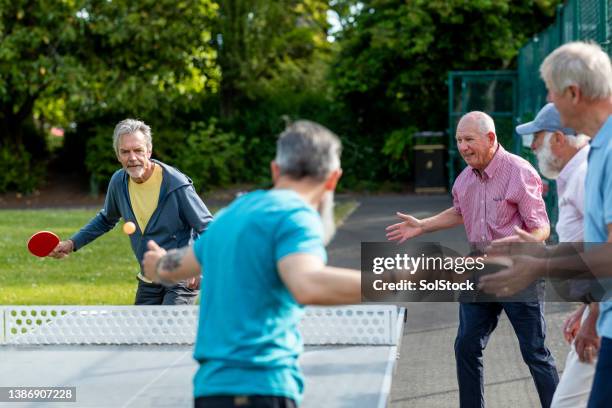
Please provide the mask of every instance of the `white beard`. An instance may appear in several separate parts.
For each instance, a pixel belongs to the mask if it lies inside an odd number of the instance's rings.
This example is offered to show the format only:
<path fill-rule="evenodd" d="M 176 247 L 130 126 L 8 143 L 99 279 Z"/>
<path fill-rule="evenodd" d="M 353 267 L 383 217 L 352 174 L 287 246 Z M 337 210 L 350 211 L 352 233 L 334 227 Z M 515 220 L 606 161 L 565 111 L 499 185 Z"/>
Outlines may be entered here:
<path fill-rule="evenodd" d="M 128 167 L 127 166 L 126 171 L 131 178 L 134 179 L 138 179 L 142 178 L 145 172 L 144 166 L 140 166 L 138 167 Z"/>
<path fill-rule="evenodd" d="M 322 221 L 324 232 L 324 245 L 328 245 L 333 238 L 336 232 L 336 228 L 334 216 L 334 192 L 328 192 L 324 194 L 324 195 L 319 205 L 318 211 L 320 215 Z"/>
<path fill-rule="evenodd" d="M 546 177 L 550 179 L 556 179 L 559 175 L 562 168 L 560 161 L 552 152 L 550 145 L 550 141 L 551 135 L 547 134 L 544 139 L 542 145 L 536 152 L 538 162 L 538 166 L 541 173 Z"/>

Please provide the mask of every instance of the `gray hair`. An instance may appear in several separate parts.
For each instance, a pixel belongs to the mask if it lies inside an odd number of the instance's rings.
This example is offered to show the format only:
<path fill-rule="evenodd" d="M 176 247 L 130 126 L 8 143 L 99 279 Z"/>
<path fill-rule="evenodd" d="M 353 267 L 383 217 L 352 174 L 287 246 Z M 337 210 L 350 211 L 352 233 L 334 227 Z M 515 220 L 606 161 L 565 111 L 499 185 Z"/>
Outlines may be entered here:
<path fill-rule="evenodd" d="M 587 136 L 583 134 L 575 135 L 567 135 L 566 133 L 565 137 L 569 145 L 570 145 L 575 148 L 579 148 L 585 145 L 589 142 L 590 138 Z"/>
<path fill-rule="evenodd" d="M 280 169 L 280 173 L 297 180 L 309 177 L 322 182 L 331 172 L 340 168 L 341 141 L 335 134 L 326 128 L 314 122 L 303 120 L 299 120 L 288 126 L 280 135 L 277 142 L 277 150 L 275 160 Z"/>
<path fill-rule="evenodd" d="M 151 128 L 146 124 L 142 121 L 128 118 L 121 121 L 117 124 L 114 130 L 113 135 L 113 146 L 116 154 L 119 155 L 119 140 L 122 135 L 129 134 L 133 134 L 139 131 L 144 135 L 148 151 L 152 151 L 152 137 Z"/>
<path fill-rule="evenodd" d="M 492 131 L 496 135 L 495 125 L 493 119 L 487 114 L 483 112 L 479 111 L 471 111 L 462 116 L 460 120 L 460 123 L 470 122 L 476 124 L 479 132 L 483 135 L 485 135 Z"/>
<path fill-rule="evenodd" d="M 570 42 L 559 47 L 546 57 L 540 68 L 540 73 L 548 89 L 560 94 L 568 87 L 572 85 L 577 86 L 586 98 L 594 100 L 606 99 L 612 96 L 612 67 L 609 56 L 596 43 L 578 42 Z"/>

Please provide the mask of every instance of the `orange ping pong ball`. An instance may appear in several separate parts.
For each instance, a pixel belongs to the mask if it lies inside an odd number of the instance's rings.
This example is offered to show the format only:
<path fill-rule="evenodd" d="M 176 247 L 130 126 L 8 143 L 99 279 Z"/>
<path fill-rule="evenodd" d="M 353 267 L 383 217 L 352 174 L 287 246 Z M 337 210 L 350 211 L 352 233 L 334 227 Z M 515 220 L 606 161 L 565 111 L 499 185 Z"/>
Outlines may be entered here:
<path fill-rule="evenodd" d="M 133 222 L 129 221 L 123 225 L 123 232 L 128 235 L 129 235 L 133 234 L 136 230 L 136 226 Z"/>

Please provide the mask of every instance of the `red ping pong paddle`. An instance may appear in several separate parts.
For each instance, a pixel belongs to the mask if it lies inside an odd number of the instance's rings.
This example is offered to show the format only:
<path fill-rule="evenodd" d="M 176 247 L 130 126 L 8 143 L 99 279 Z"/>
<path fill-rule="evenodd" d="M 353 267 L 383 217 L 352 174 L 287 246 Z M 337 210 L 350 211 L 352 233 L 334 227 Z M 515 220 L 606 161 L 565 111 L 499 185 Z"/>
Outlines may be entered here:
<path fill-rule="evenodd" d="M 59 244 L 60 240 L 58 236 L 54 233 L 49 231 L 39 231 L 30 237 L 27 244 L 29 251 L 34 255 L 40 257 L 45 257 L 51 253 L 55 247 Z"/>

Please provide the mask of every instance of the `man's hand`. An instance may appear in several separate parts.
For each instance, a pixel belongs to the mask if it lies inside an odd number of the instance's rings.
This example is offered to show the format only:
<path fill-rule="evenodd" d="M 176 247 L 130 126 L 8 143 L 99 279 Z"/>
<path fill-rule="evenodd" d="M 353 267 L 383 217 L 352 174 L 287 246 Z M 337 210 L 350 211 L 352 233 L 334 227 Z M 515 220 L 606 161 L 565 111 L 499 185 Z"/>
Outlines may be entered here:
<path fill-rule="evenodd" d="M 582 315 L 586 306 L 583 304 L 579 309 L 569 315 L 564 322 L 563 327 L 563 335 L 566 341 L 570 343 L 574 340 L 580 328 Z"/>
<path fill-rule="evenodd" d="M 519 255 L 509 258 L 489 258 L 486 262 L 497 263 L 502 260 L 506 262 L 510 259 L 509 267 L 493 274 L 482 276 L 478 287 L 485 292 L 501 297 L 511 296 L 524 289 L 541 276 L 545 270 L 545 260 L 528 256 Z"/>
<path fill-rule="evenodd" d="M 596 328 L 596 319 L 589 315 L 584 322 L 577 333 L 574 345 L 577 353 L 581 362 L 592 364 L 597 356 L 600 346 L 600 339 L 597 335 Z"/>
<path fill-rule="evenodd" d="M 424 231 L 423 225 L 422 221 L 409 215 L 397 212 L 398 217 L 404 221 L 391 225 L 386 228 L 387 233 L 386 236 L 389 241 L 398 241 L 399 244 L 411 238 L 421 235 Z"/>
<path fill-rule="evenodd" d="M 72 240 L 66 240 L 58 243 L 58 244 L 52 251 L 48 256 L 54 258 L 59 259 L 63 258 L 67 256 L 74 251 L 74 244 Z"/>
<path fill-rule="evenodd" d="M 546 254 L 546 248 L 542 241 L 533 235 L 516 226 L 514 228 L 516 234 L 514 235 L 492 241 L 490 246 L 484 251 L 490 256 L 500 256 L 527 255 L 537 257 L 544 257 Z M 535 244 L 533 245 L 519 245 L 521 244 Z"/>
<path fill-rule="evenodd" d="M 149 250 L 145 253 L 142 263 L 145 276 L 149 279 L 165 286 L 172 286 L 182 281 L 188 281 L 189 288 L 193 289 L 193 285 L 199 284 L 200 275 L 202 274 L 202 270 L 196 258 L 192 247 L 188 246 L 167 251 L 159 246 L 152 240 L 147 243 Z"/>
<path fill-rule="evenodd" d="M 156 271 L 157 266 L 159 259 L 165 255 L 167 251 L 157 245 L 155 241 L 151 240 L 147 242 L 148 251 L 144 255 L 142 263 L 143 267 L 144 274 L 146 278 L 154 282 L 159 282 L 159 278 Z"/>

